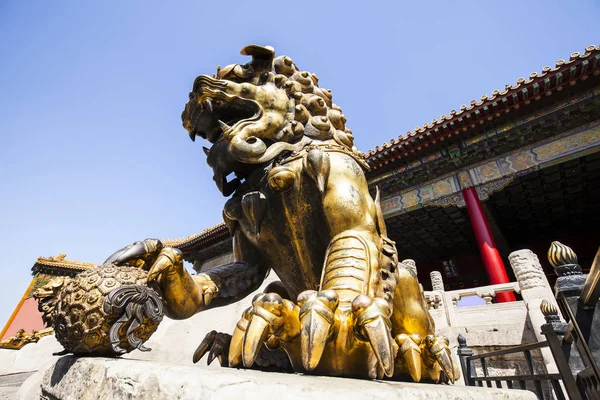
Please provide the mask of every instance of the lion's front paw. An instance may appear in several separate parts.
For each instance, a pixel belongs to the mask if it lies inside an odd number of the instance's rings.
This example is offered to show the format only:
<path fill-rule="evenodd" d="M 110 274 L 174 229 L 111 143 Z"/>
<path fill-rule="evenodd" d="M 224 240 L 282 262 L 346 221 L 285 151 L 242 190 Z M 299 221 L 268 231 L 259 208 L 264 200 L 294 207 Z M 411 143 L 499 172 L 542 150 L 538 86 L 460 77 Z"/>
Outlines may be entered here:
<path fill-rule="evenodd" d="M 299 306 L 275 293 L 256 295 L 253 300 L 252 307 L 245 311 L 243 317 L 238 323 L 232 337 L 229 356 L 230 366 L 238 365 L 242 361 L 244 366 L 249 367 L 254 363 L 263 344 L 269 349 L 274 349 L 285 346 L 295 347 L 291 342 L 296 342 L 300 331 L 299 318 L 298 319 Z"/>
<path fill-rule="evenodd" d="M 183 267 L 183 256 L 181 251 L 175 248 L 169 247 L 163 248 L 150 268 L 147 278 L 148 282 L 161 282 L 166 275 L 175 275 L 182 272 Z"/>
<path fill-rule="evenodd" d="M 281 349 L 285 350 L 295 371 L 331 375 L 339 375 L 342 370 L 346 375 L 370 377 L 392 376 L 397 347 L 391 336 L 390 308 L 386 300 L 360 295 L 351 303 L 340 307 L 338 294 L 334 290 L 314 291 L 310 290 L 300 293 L 297 305 L 275 293 L 259 294 L 254 298 L 252 307 L 246 310 L 237 325 L 232 336 L 229 351 L 229 365 L 251 367 L 260 351 L 265 348 L 270 350 Z"/>
<path fill-rule="evenodd" d="M 418 334 L 410 334 L 402 333 L 395 336 L 395 340 L 399 348 L 397 359 L 398 372 L 401 374 L 409 374 L 413 381 L 418 382 L 424 379 L 436 382 L 448 382 L 452 383 L 459 379 L 460 375 L 458 364 L 454 360 L 449 345 L 448 339 L 442 336 L 427 335 L 423 338 Z"/>
<path fill-rule="evenodd" d="M 453 383 L 460 378 L 460 371 L 457 363 L 454 362 L 454 358 L 451 352 L 448 339 L 443 336 L 429 335 L 425 337 L 424 343 L 424 347 L 429 358 L 429 363 L 433 360 L 434 368 L 436 368 L 436 364 L 444 373 L 450 382 Z"/>
<path fill-rule="evenodd" d="M 377 359 L 379 368 L 383 370 L 383 374 L 388 377 L 392 376 L 394 371 L 394 362 L 396 347 L 391 335 L 391 324 L 390 320 L 391 312 L 390 306 L 388 302 L 381 298 L 374 298 L 364 295 L 360 295 L 353 300 L 352 305 L 352 310 L 356 319 L 355 326 L 355 332 L 359 339 L 367 339 Z"/>
<path fill-rule="evenodd" d="M 350 303 L 340 303 L 338 294 L 332 290 L 315 291 L 309 290 L 301 293 L 296 304 L 275 293 L 262 293 L 254 297 L 252 305 L 243 314 L 226 346 L 211 332 L 197 351 L 198 358 L 209 351 L 209 359 L 219 358 L 221 364 L 233 367 L 258 368 L 265 367 L 256 359 L 262 354 L 278 352 L 280 357 L 284 351 L 295 372 L 375 378 L 392 377 L 396 379 L 404 379 L 453 382 L 459 378 L 458 366 L 453 361 L 447 339 L 440 336 L 400 333 L 392 336 L 391 310 L 388 302 L 381 298 L 359 295 Z"/>

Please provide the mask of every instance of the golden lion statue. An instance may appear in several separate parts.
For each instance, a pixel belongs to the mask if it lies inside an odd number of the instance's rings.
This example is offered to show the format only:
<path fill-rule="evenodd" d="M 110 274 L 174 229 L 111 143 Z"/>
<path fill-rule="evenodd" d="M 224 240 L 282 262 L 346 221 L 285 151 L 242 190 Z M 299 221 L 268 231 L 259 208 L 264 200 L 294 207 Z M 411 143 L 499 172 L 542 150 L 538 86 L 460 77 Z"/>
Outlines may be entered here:
<path fill-rule="evenodd" d="M 338 376 L 454 382 L 460 376 L 445 338 L 435 335 L 434 323 L 427 310 L 422 288 L 413 272 L 398 261 L 395 243 L 388 238 L 379 202 L 379 192 L 373 199 L 369 193 L 364 171 L 369 168 L 353 144 L 353 137 L 340 107 L 333 103 L 331 91 L 319 87 L 316 74 L 299 70 L 288 56 L 275 57 L 273 48 L 249 45 L 241 53 L 252 57 L 251 62 L 218 68 L 216 75 L 197 77 L 181 118 L 192 140 L 199 136 L 213 144 L 204 149 L 217 186 L 224 196 L 230 197 L 222 213 L 233 238 L 235 262 L 192 276 L 184 267 L 181 252 L 153 240 L 136 243 L 117 252 L 107 260 L 107 264 L 136 266 L 148 270 L 148 284 L 162 296 L 166 315 L 178 319 L 187 318 L 203 310 L 236 302 L 257 289 L 272 268 L 281 280 L 253 299 L 252 306 L 244 312 L 232 335 L 209 333 L 195 354 L 196 360 L 209 351 L 209 361 L 217 357 L 224 365 L 249 368 L 260 361 L 262 367 L 266 361 L 262 353 L 283 354 L 286 363 L 296 372 Z"/>

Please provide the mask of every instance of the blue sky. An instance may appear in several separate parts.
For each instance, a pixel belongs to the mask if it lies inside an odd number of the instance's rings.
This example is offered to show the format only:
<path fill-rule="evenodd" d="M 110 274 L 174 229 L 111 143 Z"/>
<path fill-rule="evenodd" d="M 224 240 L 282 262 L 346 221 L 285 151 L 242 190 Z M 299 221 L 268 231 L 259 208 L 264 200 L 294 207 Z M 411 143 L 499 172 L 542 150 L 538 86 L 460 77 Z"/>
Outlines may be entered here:
<path fill-rule="evenodd" d="M 597 2 L 520 1 L 364 2 L 318 1 L 289 2 L 155 1 L 0 1 L 0 246 L 1 254 L 0 327 L 5 323 L 30 281 L 30 269 L 36 258 L 66 252 L 69 259 L 100 263 L 117 248 L 147 237 L 165 238 L 186 236 L 220 222 L 223 199 L 215 188 L 199 142 L 192 143 L 181 125 L 180 115 L 196 75 L 215 72 L 217 66 L 246 60 L 238 51 L 249 43 L 274 46 L 277 54 L 288 54 L 300 68 L 317 73 L 322 87 L 332 89 L 335 102 L 342 107 L 359 149 L 365 151 L 420 125 L 529 74 L 600 41 L 600 7 Z"/>

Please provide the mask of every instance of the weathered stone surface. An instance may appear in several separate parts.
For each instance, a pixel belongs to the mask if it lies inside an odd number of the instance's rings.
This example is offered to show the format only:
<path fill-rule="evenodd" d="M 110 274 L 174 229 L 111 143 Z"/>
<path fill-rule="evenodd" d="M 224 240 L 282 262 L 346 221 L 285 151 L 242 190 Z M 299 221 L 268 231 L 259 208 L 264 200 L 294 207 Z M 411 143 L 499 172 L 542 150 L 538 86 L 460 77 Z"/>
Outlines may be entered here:
<path fill-rule="evenodd" d="M 42 365 L 53 358 L 52 354 L 61 351 L 63 348 L 53 336 L 47 336 L 40 339 L 39 342 L 25 345 L 22 349 L 18 350 L 0 349 L 0 375 L 34 371 L 38 370 Z"/>
<path fill-rule="evenodd" d="M 411 259 L 406 259 L 401 262 L 408 270 L 416 276 L 417 274 L 417 270 L 415 261 Z"/>
<path fill-rule="evenodd" d="M 196 366 L 192 367 L 178 366 L 162 363 L 100 358 L 79 358 L 72 356 L 65 356 L 44 372 L 42 380 L 42 394 L 52 398 L 64 400 L 77 399 L 84 400 L 88 399 L 95 400 L 120 398 L 135 399 L 211 399 L 225 400 L 261 399 L 307 399 L 324 398 L 331 400 L 357 398 L 362 400 L 400 398 L 405 399 L 507 399 L 537 399 L 532 392 L 444 385 L 388 382 L 297 375 L 222 368 L 218 369 Z"/>
<path fill-rule="evenodd" d="M 526 249 L 515 251 L 509 255 L 509 261 L 517 279 L 521 290 L 525 290 L 537 287 L 549 287 L 549 285 L 542 268 L 537 255 L 530 250 Z"/>
<path fill-rule="evenodd" d="M 15 398 L 17 391 L 21 385 L 32 373 L 28 372 L 24 373 L 20 373 L 5 375 L 0 375 L 0 400 L 11 400 Z"/>
<path fill-rule="evenodd" d="M 35 372 L 26 379 L 18 389 L 14 398 L 14 400 L 39 400 L 41 397 L 41 390 L 42 370 Z"/>
<path fill-rule="evenodd" d="M 433 271 L 431 272 L 430 273 L 430 277 L 432 286 L 432 290 L 437 291 L 445 291 L 442 275 L 439 271 Z"/>

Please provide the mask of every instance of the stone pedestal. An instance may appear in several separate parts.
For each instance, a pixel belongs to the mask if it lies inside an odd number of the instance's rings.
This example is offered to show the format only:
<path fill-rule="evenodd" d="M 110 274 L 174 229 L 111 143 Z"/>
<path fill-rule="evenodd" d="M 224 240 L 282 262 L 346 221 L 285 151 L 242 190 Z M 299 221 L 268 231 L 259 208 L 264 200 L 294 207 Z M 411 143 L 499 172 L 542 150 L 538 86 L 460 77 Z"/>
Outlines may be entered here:
<path fill-rule="evenodd" d="M 538 258 L 536 254 L 527 249 L 512 252 L 509 256 L 509 261 L 519 284 L 520 293 L 528 309 L 528 316 L 531 322 L 534 333 L 538 341 L 545 341 L 546 337 L 541 332 L 541 326 L 545 324 L 546 320 L 540 309 L 541 302 L 545 300 L 552 302 L 552 304 L 557 305 L 556 301 Z M 543 348 L 541 351 L 546 367 L 547 372 L 552 373 L 558 372 L 555 360 L 549 348 Z"/>
<path fill-rule="evenodd" d="M 478 399 L 533 400 L 537 397 L 529 391 L 480 388 L 459 386 L 375 381 L 298 375 L 223 368 L 219 369 L 196 366 L 182 366 L 146 361 L 98 358 L 80 358 L 65 355 L 43 373 L 41 387 L 43 396 L 52 399 L 62 399 L 96 400 L 121 398 L 134 399 L 202 399 L 234 400 L 255 399 L 263 400 L 308 399 L 346 400 L 351 399 L 369 400 L 374 399 Z"/>

